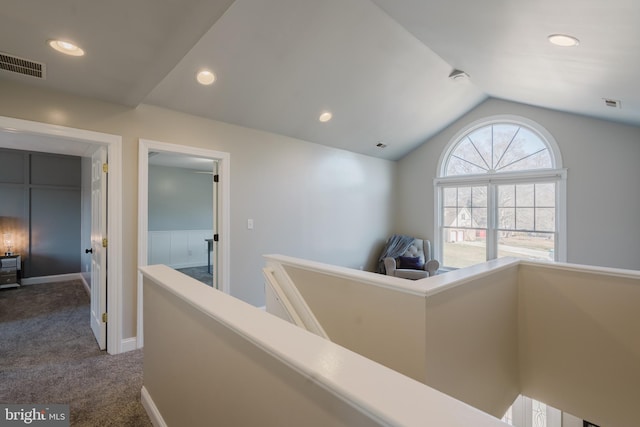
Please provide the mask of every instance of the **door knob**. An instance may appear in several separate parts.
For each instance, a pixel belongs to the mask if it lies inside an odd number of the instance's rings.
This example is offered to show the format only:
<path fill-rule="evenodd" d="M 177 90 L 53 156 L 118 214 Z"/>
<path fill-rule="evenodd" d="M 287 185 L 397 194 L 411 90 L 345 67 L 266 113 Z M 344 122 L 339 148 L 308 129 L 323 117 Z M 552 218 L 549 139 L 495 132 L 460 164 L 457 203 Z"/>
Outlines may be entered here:
<path fill-rule="evenodd" d="M 91 254 L 93 253 L 93 249 L 92 248 L 90 249 L 85 249 L 85 253 L 87 254 L 91 253 Z"/>

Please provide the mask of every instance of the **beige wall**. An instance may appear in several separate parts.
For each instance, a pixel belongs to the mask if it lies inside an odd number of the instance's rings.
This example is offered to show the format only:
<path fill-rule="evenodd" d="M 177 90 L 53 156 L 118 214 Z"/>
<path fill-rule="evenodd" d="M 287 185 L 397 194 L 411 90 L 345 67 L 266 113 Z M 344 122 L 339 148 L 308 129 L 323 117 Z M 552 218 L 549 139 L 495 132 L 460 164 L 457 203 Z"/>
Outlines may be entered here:
<path fill-rule="evenodd" d="M 206 314 L 145 278 L 144 284 L 145 329 L 144 385 L 168 426 L 206 426 L 210 425 L 231 426 L 374 426 L 379 424 L 363 415 L 336 396 L 289 367 L 225 325 L 217 322 Z"/>
<path fill-rule="evenodd" d="M 495 416 L 501 418 L 520 392 L 518 357 L 518 268 L 517 264 L 508 268 L 440 292 L 426 298 L 426 383 L 431 386 Z"/>
<path fill-rule="evenodd" d="M 285 266 L 286 271 L 300 293 L 331 341 L 336 343 L 421 382 L 425 381 L 425 322 L 424 296 L 417 295 L 356 281 L 352 279 L 289 266 Z"/>
<path fill-rule="evenodd" d="M 354 274 L 332 266 L 269 256 L 267 260 L 270 265 L 280 262 L 307 305 L 331 340 L 353 351 L 495 416 L 501 418 L 520 393 L 518 355 L 518 261 L 505 258 L 488 263 L 416 281 L 402 279 L 371 273 Z"/>
<path fill-rule="evenodd" d="M 396 231 L 434 239 L 434 195 L 433 180 L 437 175 L 438 161 L 444 149 L 458 131 L 477 120 L 496 115 L 518 115 L 534 121 L 548 130 L 555 139 L 563 157 L 564 167 L 568 169 L 567 192 L 568 262 L 640 270 L 640 228 L 637 224 L 637 214 L 640 210 L 640 192 L 636 191 L 640 179 L 640 168 L 638 164 L 640 157 L 640 128 L 490 98 L 398 162 L 398 192 L 399 200 L 396 221 Z"/>
<path fill-rule="evenodd" d="M 8 82 L 0 81 L 0 116 L 29 120 L 119 135 L 123 136 L 123 266 L 123 338 L 135 336 L 136 312 L 138 138 L 216 150 L 231 153 L 231 291 L 234 296 L 256 305 L 264 305 L 264 293 L 261 275 L 262 253 L 282 253 L 356 268 L 372 266 L 377 252 L 391 230 L 394 201 L 392 189 L 395 181 L 395 163 L 330 148 L 294 139 L 144 105 L 134 109 Z M 254 218 L 255 230 L 247 230 L 247 218 Z"/>
<path fill-rule="evenodd" d="M 520 327 L 520 366 L 522 393 L 572 414 L 576 414 L 596 424 L 611 427 L 625 427 L 637 424 L 637 406 L 640 401 L 640 339 L 640 311 L 638 307 L 640 300 L 640 276 L 587 271 L 526 265 L 520 265 L 519 321 Z"/>

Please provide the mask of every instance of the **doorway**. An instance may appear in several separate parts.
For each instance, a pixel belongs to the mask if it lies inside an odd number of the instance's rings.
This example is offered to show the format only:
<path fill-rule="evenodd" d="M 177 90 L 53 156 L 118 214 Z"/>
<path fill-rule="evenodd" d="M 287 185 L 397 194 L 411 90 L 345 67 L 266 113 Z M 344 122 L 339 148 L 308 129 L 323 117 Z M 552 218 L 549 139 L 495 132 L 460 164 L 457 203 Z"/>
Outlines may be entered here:
<path fill-rule="evenodd" d="M 172 155 L 183 158 L 190 157 L 212 161 L 217 169 L 218 182 L 214 186 L 213 196 L 216 201 L 212 227 L 217 237 L 217 241 L 212 242 L 213 247 L 210 262 L 213 266 L 212 271 L 215 276 L 213 286 L 225 293 L 230 293 L 230 282 L 229 278 L 230 260 L 229 256 L 230 252 L 230 211 L 229 207 L 230 193 L 230 176 L 229 169 L 230 157 L 229 153 L 187 146 L 140 139 L 139 144 L 139 163 L 138 167 L 139 175 L 138 196 L 138 267 L 148 265 L 149 256 L 149 153 L 159 153 L 163 155 Z M 142 274 L 138 272 L 138 332 L 137 336 L 139 348 L 143 347 L 143 315 Z"/>
<path fill-rule="evenodd" d="M 218 290 L 216 258 L 217 243 L 214 239 L 217 232 L 217 198 L 215 197 L 217 184 L 217 160 L 174 153 L 150 151 L 149 156 L 148 191 L 148 265 L 164 264 L 200 281 Z"/>
<path fill-rule="evenodd" d="M 91 295 L 93 305 L 95 299 L 106 299 L 105 313 L 108 313 L 109 327 L 105 334 L 107 353 L 116 354 L 132 349 L 123 343 L 121 328 L 122 316 L 122 275 L 121 268 L 122 262 L 121 219 L 122 193 L 121 189 L 122 163 L 121 145 L 123 140 L 120 136 L 109 134 L 0 116 L 0 147 L 13 149 L 88 157 L 100 147 L 105 147 L 109 160 L 109 166 L 107 199 L 110 201 L 106 213 L 109 232 L 107 255 L 110 260 L 106 269 L 110 282 L 105 295 Z"/>

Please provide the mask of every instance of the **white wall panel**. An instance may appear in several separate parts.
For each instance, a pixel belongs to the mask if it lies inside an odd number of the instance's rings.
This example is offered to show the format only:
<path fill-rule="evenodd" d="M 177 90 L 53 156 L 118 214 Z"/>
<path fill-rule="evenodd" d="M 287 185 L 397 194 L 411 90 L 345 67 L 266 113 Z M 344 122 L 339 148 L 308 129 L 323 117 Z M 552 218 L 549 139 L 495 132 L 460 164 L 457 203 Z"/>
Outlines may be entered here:
<path fill-rule="evenodd" d="M 208 246 L 205 239 L 213 237 L 213 230 L 174 230 L 170 231 L 149 231 L 149 240 L 148 244 L 149 260 L 149 265 L 160 264 L 164 264 L 174 268 L 181 268 L 207 265 L 207 250 Z"/>

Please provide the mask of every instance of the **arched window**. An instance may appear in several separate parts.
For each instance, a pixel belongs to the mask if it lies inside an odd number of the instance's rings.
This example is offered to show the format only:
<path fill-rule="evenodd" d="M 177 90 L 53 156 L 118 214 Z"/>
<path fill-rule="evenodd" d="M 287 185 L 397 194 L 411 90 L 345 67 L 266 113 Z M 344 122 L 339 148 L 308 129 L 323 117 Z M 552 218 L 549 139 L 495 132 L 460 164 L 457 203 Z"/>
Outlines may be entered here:
<path fill-rule="evenodd" d="M 460 268 L 503 256 L 565 261 L 566 257 L 565 196 L 566 171 L 561 168 L 561 156 L 554 139 L 546 130 L 536 123 L 521 117 L 499 116 L 476 122 L 460 131 L 451 141 L 443 153 L 439 166 L 440 176 L 435 180 L 436 192 L 436 231 L 434 241 L 437 256 L 444 268 Z"/>

